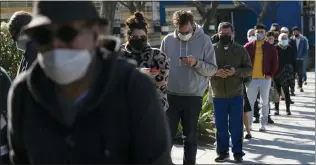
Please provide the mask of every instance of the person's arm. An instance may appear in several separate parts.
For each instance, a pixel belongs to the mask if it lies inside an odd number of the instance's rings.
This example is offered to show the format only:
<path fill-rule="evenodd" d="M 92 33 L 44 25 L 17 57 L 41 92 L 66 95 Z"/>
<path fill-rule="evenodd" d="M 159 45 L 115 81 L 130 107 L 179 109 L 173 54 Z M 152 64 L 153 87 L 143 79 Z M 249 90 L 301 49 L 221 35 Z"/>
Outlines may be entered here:
<path fill-rule="evenodd" d="M 308 56 L 308 52 L 309 46 L 308 45 L 308 41 L 305 37 L 304 41 L 306 45 L 303 49 L 303 57 L 304 57 Z"/>
<path fill-rule="evenodd" d="M 29 162 L 26 150 L 25 151 L 24 145 L 21 134 L 22 133 L 20 128 L 22 124 L 21 123 L 22 119 L 21 118 L 21 114 L 23 110 L 22 106 L 22 101 L 23 97 L 20 94 L 24 93 L 22 91 L 24 87 L 20 84 L 19 83 L 20 78 L 24 76 L 24 72 L 16 78 L 15 82 L 14 82 L 9 91 L 8 98 L 8 139 L 10 154 L 10 158 L 11 164 L 29 164 Z"/>
<path fill-rule="evenodd" d="M 197 60 L 197 62 L 195 66 L 192 67 L 195 68 L 198 73 L 204 76 L 209 77 L 213 76 L 216 72 L 218 67 L 217 67 L 215 51 L 211 41 L 209 38 L 207 41 L 206 39 L 206 44 L 204 48 L 204 52 L 203 59 L 205 61 L 199 60 Z"/>
<path fill-rule="evenodd" d="M 271 55 L 271 59 L 272 71 L 271 75 L 268 76 L 274 76 L 277 72 L 279 63 L 278 59 L 279 61 L 278 56 L 278 52 L 276 48 L 274 47 L 272 47 Z"/>
<path fill-rule="evenodd" d="M 156 52 L 154 56 L 155 61 L 156 61 L 159 66 L 160 71 L 158 75 L 155 77 L 156 85 L 158 86 L 162 93 L 160 94 L 163 94 L 167 84 L 167 81 L 169 73 L 169 62 L 167 56 L 159 50 L 153 50 L 156 51 Z"/>
<path fill-rule="evenodd" d="M 169 129 L 165 113 L 158 97 L 154 83 L 150 79 L 149 77 L 135 70 L 131 75 L 130 83 L 128 87 L 128 91 L 127 96 L 129 99 L 129 107 L 131 115 L 131 120 L 130 127 L 131 125 L 130 158 L 130 164 L 157 164 L 171 165 L 172 163 L 170 150 L 171 148 L 171 138 Z"/>
<path fill-rule="evenodd" d="M 166 53 L 165 50 L 166 52 L 165 48 L 165 44 L 166 36 L 162 41 L 161 43 L 160 50 L 162 53 L 166 54 Z"/>
<path fill-rule="evenodd" d="M 252 71 L 253 71 L 251 60 L 249 54 L 248 56 L 248 51 L 244 48 L 242 47 L 243 51 L 242 49 L 242 63 L 240 67 L 236 68 L 235 69 L 235 75 L 242 78 L 245 78 L 251 75 L 252 75 Z"/>

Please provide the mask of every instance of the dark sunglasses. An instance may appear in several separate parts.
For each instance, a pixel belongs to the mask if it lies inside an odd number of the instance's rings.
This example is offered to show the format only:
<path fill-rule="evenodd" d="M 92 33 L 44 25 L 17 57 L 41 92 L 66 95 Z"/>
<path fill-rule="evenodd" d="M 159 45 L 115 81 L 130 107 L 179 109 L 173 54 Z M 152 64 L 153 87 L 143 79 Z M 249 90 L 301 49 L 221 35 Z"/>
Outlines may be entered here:
<path fill-rule="evenodd" d="M 143 41 L 147 39 L 147 36 L 144 35 L 140 36 L 132 36 L 134 35 L 130 36 L 130 39 L 133 40 L 139 39 L 143 40 Z"/>
<path fill-rule="evenodd" d="M 64 42 L 69 43 L 70 43 L 76 38 L 80 31 L 70 26 L 66 25 L 60 27 L 56 30 L 53 30 L 46 27 L 40 27 L 33 30 L 28 33 L 29 35 L 37 44 L 42 45 L 46 45 L 52 42 L 55 37 Z"/>

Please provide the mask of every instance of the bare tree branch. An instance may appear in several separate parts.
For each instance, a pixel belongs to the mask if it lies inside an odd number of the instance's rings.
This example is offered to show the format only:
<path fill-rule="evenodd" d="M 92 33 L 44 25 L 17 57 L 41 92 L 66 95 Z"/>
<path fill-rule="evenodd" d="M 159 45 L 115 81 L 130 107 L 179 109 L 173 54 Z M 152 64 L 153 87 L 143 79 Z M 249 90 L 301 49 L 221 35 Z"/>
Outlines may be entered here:
<path fill-rule="evenodd" d="M 113 25 L 115 14 L 117 3 L 117 1 L 111 1 L 107 2 L 103 1 L 101 3 L 101 12 L 100 14 L 102 18 L 104 18 L 108 19 L 109 23 L 109 27 L 110 33 L 111 34 L 113 29 Z"/>
<path fill-rule="evenodd" d="M 204 17 L 206 12 L 205 9 L 205 5 L 198 1 L 194 1 L 192 2 L 194 6 L 195 6 L 197 10 L 200 15 L 200 16 Z"/>
<path fill-rule="evenodd" d="M 144 11 L 146 3 L 148 2 L 144 1 L 131 1 L 125 2 L 127 1 L 123 2 L 125 1 L 120 1 L 118 2 L 124 6 L 129 9 L 130 13 L 132 14 L 138 10 L 140 11 Z"/>

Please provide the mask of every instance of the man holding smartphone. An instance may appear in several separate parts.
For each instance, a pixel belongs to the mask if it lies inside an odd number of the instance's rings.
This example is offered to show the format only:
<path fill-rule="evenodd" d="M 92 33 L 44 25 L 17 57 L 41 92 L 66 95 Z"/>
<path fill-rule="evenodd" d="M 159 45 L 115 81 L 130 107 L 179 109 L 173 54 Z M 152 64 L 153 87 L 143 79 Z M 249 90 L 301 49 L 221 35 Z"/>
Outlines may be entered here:
<path fill-rule="evenodd" d="M 169 71 L 169 76 L 167 85 L 168 89 L 167 90 L 168 94 L 167 96 L 169 107 L 166 112 L 168 116 L 172 139 L 175 136 L 180 119 L 183 127 L 184 143 L 184 157 L 183 164 L 193 165 L 196 161 L 197 146 L 196 137 L 196 129 L 198 120 L 202 105 L 202 97 L 208 86 L 209 77 L 215 73 L 217 69 L 214 50 L 210 38 L 203 31 L 201 27 L 194 22 L 192 12 L 180 10 L 174 13 L 173 17 L 173 21 L 176 30 L 172 33 L 167 35 L 163 40 L 161 44 L 161 51 L 166 54 L 170 60 L 169 63 L 170 68 Z"/>
<path fill-rule="evenodd" d="M 244 154 L 242 150 L 243 128 L 243 85 L 244 79 L 250 76 L 252 72 L 252 67 L 250 58 L 246 49 L 242 46 L 233 42 L 234 32 L 234 28 L 232 24 L 227 22 L 223 22 L 218 25 L 219 42 L 214 44 L 214 48 L 216 56 L 216 61 L 218 65 L 218 69 L 215 75 L 212 76 L 211 80 L 211 84 L 213 92 L 213 102 L 215 118 L 215 123 L 217 131 L 216 136 L 217 146 L 216 150 L 218 157 L 214 160 L 217 162 L 225 162 L 229 157 L 229 131 L 232 139 L 232 151 L 234 155 L 235 163 L 242 163 Z"/>

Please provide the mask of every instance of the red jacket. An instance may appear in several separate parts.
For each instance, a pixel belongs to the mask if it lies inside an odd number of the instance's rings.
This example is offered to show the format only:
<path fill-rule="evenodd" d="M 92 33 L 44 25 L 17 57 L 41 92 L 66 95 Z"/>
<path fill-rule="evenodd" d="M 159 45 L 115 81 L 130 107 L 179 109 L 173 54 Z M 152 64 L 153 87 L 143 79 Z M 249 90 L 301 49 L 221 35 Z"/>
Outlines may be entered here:
<path fill-rule="evenodd" d="M 266 77 L 266 75 L 271 76 L 275 75 L 278 69 L 278 53 L 276 48 L 271 44 L 265 41 L 264 40 L 264 44 L 262 45 L 263 59 L 262 72 Z M 256 41 L 251 41 L 253 42 L 249 42 L 243 46 L 247 49 L 247 50 L 252 62 L 252 66 L 254 63 L 256 47 Z"/>

